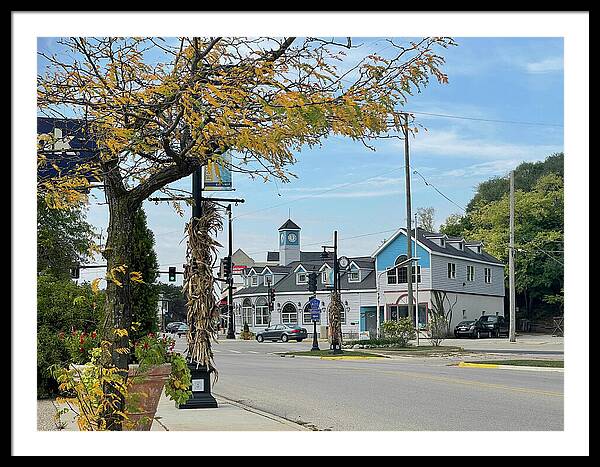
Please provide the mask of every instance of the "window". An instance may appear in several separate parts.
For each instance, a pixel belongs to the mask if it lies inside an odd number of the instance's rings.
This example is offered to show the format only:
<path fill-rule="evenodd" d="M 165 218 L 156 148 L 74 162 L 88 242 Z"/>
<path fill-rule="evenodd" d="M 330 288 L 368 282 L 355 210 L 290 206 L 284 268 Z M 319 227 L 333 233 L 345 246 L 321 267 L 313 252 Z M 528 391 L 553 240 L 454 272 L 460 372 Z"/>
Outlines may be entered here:
<path fill-rule="evenodd" d="M 258 276 L 255 275 L 251 277 L 251 285 L 253 286 L 257 286 L 258 284 Z"/>
<path fill-rule="evenodd" d="M 264 278 L 264 282 L 266 286 L 274 284 L 273 283 L 273 276 L 271 275 L 265 275 Z"/>
<path fill-rule="evenodd" d="M 306 272 L 301 272 L 297 274 L 297 284 L 307 284 L 308 282 L 308 276 Z"/>
<path fill-rule="evenodd" d="M 250 299 L 246 298 L 243 302 L 242 309 L 242 325 L 245 324 L 252 325 L 252 305 Z"/>
<path fill-rule="evenodd" d="M 474 266 L 467 265 L 466 268 L 466 280 L 471 282 L 474 281 Z"/>
<path fill-rule="evenodd" d="M 479 254 L 483 253 L 482 252 L 481 246 L 477 246 L 477 253 Z"/>
<path fill-rule="evenodd" d="M 355 271 L 349 271 L 348 276 L 348 281 L 351 282 L 360 282 L 360 275 L 359 271 L 353 270 Z"/>
<path fill-rule="evenodd" d="M 255 317 L 256 325 L 268 325 L 270 320 L 270 316 L 267 301 L 267 299 L 263 297 L 259 297 L 256 303 L 256 315 Z"/>
<path fill-rule="evenodd" d="M 416 271 L 415 270 L 415 266 L 413 266 L 412 269 L 412 282 L 414 283 L 419 282 L 420 284 L 421 280 L 421 268 L 420 266 L 416 266 Z"/>
<path fill-rule="evenodd" d="M 392 269 L 387 271 L 387 283 L 390 284 L 397 284 L 397 280 L 396 269 Z"/>
<path fill-rule="evenodd" d="M 448 263 L 448 278 L 455 279 L 456 277 L 456 264 L 454 263 Z"/>
<path fill-rule="evenodd" d="M 445 239 L 441 238 L 443 239 L 440 239 L 440 245 L 441 247 L 445 247 Z"/>
<path fill-rule="evenodd" d="M 398 279 L 398 283 L 406 283 L 408 282 L 407 275 L 407 267 L 403 267 L 399 268 L 396 268 Z"/>
<path fill-rule="evenodd" d="M 492 282 L 491 278 L 492 280 L 491 268 L 485 268 L 484 271 L 485 279 L 485 283 L 490 283 Z"/>
<path fill-rule="evenodd" d="M 286 303 L 282 309 L 281 315 L 282 323 L 287 324 L 296 324 L 298 320 L 297 311 L 295 306 L 291 303 Z"/>
<path fill-rule="evenodd" d="M 327 268 L 321 272 L 321 280 L 323 284 L 327 284 L 330 283 L 330 279 L 331 269 Z"/>

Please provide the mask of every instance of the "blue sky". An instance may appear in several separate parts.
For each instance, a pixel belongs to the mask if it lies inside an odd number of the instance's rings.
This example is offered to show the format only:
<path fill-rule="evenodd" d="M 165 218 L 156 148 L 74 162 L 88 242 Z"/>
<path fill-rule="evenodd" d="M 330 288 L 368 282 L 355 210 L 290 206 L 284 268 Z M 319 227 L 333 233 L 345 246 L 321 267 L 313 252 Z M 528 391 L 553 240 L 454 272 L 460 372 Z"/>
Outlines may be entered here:
<path fill-rule="evenodd" d="M 409 98 L 406 109 L 415 112 L 418 122 L 425 126 L 410 142 L 411 166 L 457 204 L 452 204 L 427 185 L 419 175 L 412 175 L 413 212 L 420 207 L 434 207 L 436 228 L 452 213 L 460 213 L 472 197 L 478 183 L 493 177 L 506 175 L 510 169 L 524 161 L 540 161 L 553 153 L 563 151 L 563 38 L 468 38 L 454 37 L 459 46 L 443 50 L 449 82 L 443 86 L 433 79 L 424 91 Z M 301 228 L 301 244 L 305 250 L 318 250 L 320 245 L 332 242 L 333 230 L 338 230 L 340 252 L 349 256 L 371 254 L 393 230 L 406 224 L 403 141 L 392 139 L 375 142 L 373 151 L 358 143 L 339 137 L 330 137 L 320 146 L 296 153 L 297 162 L 290 170 L 299 177 L 286 184 L 253 180 L 234 173 L 235 192 L 221 193 L 217 196 L 243 198 L 247 201 L 234 208 L 234 250 L 240 247 L 257 260 L 264 261 L 268 250 L 277 250 L 277 228 L 290 216 Z M 145 207 L 150 227 L 156 235 L 156 249 L 161 267 L 165 269 L 170 265 L 181 267 L 186 257 L 182 231 L 190 210 L 181 218 L 169 205 L 146 202 Z M 88 216 L 89 221 L 106 232 L 108 214 L 106 206 L 94 204 L 104 199 L 92 200 Z M 385 55 L 391 52 L 389 44 L 383 39 L 356 37 L 355 42 Z M 53 39 L 38 40 L 39 50 L 53 50 Z M 191 190 L 191 177 L 171 186 Z M 545 125 L 490 122 L 481 120 L 541 123 Z M 82 278 L 95 278 L 97 271 L 87 271 Z M 427 113 L 465 117 L 469 119 L 432 116 Z M 225 229 L 219 239 L 225 246 L 227 233 Z M 351 60 L 362 53 L 360 49 L 347 58 Z"/>

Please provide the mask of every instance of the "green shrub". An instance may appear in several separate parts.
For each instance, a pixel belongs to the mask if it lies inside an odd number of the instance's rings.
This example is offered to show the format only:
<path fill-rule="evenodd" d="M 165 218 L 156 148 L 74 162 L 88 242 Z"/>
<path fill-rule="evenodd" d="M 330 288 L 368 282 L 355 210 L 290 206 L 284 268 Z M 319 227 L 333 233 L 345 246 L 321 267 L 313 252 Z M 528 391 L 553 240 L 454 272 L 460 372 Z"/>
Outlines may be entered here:
<path fill-rule="evenodd" d="M 414 339 L 416 336 L 415 328 L 410 318 L 401 318 L 397 321 L 385 321 L 382 326 L 382 330 L 385 338 L 392 339 L 401 347 L 407 347 L 409 340 Z"/>
<path fill-rule="evenodd" d="M 38 398 L 49 397 L 56 393 L 57 385 L 50 371 L 50 367 L 67 363 L 78 363 L 77 359 L 72 359 L 66 337 L 71 335 L 74 330 L 80 330 L 89 334 L 97 329 L 102 320 L 104 305 L 104 292 L 94 294 L 89 283 L 78 285 L 69 279 L 58 279 L 49 274 L 40 274 L 37 281 L 37 326 L 38 330 L 37 341 L 37 362 Z M 79 352 L 78 348 L 73 352 Z"/>

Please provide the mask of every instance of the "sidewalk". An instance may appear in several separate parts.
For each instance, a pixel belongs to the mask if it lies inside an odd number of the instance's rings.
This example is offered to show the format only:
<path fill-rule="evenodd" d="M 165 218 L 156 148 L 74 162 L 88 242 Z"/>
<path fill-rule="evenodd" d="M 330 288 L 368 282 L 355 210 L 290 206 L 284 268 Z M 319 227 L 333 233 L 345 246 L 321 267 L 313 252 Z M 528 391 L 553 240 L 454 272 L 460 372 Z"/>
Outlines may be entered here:
<path fill-rule="evenodd" d="M 564 337 L 532 333 L 531 334 L 517 333 L 516 342 L 510 342 L 508 338 L 490 338 L 474 339 L 464 338 L 460 339 L 450 338 L 444 339 L 441 345 L 446 346 L 455 346 L 462 347 L 467 351 L 509 353 L 528 353 L 551 354 L 560 355 L 564 354 Z M 424 338 L 420 338 L 420 345 L 430 345 L 429 339 Z M 416 345 L 416 341 L 411 341 L 412 345 Z"/>
<path fill-rule="evenodd" d="M 218 408 L 192 409 L 177 409 L 174 402 L 169 399 L 163 391 L 151 430 L 152 431 L 311 431 L 303 426 L 265 412 L 244 406 L 235 402 L 213 394 L 218 402 Z M 52 417 L 58 405 L 53 401 L 38 401 L 38 431 L 52 431 L 56 430 L 52 421 Z M 74 413 L 70 412 L 61 416 L 61 420 L 64 424 L 64 431 L 78 431 Z"/>
<path fill-rule="evenodd" d="M 311 431 L 300 425 L 276 416 L 251 408 L 242 405 L 235 402 L 213 394 L 218 403 L 219 408 L 189 409 L 177 409 L 173 401 L 169 400 L 163 391 L 151 431 Z"/>

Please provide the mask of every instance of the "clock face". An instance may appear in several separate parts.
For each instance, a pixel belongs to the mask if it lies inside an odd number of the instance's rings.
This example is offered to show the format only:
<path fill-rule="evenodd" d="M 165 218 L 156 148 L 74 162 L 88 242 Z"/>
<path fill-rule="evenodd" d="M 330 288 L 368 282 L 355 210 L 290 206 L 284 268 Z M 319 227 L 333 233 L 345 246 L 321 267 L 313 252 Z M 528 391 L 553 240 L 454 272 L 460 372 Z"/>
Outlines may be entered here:
<path fill-rule="evenodd" d="M 349 264 L 349 261 L 347 257 L 343 256 L 339 259 L 339 264 L 342 268 L 346 268 Z"/>
<path fill-rule="evenodd" d="M 292 233 L 289 233 L 287 237 L 289 242 L 292 243 L 296 242 L 297 238 L 296 234 Z"/>

